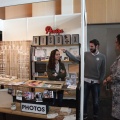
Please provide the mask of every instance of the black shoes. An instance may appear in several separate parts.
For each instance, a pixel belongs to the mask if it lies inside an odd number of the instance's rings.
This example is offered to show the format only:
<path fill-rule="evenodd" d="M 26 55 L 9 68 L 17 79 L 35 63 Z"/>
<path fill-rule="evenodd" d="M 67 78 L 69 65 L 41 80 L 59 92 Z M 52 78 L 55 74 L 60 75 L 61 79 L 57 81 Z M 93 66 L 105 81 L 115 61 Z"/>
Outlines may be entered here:
<path fill-rule="evenodd" d="M 98 116 L 94 116 L 93 119 L 94 120 L 98 120 Z"/>
<path fill-rule="evenodd" d="M 98 120 L 98 116 L 94 116 L 93 119 L 91 118 L 88 119 L 88 115 L 86 114 L 83 116 L 84 120 Z"/>
<path fill-rule="evenodd" d="M 85 119 L 83 120 L 88 120 L 88 115 L 86 114 L 84 114 L 83 118 Z"/>

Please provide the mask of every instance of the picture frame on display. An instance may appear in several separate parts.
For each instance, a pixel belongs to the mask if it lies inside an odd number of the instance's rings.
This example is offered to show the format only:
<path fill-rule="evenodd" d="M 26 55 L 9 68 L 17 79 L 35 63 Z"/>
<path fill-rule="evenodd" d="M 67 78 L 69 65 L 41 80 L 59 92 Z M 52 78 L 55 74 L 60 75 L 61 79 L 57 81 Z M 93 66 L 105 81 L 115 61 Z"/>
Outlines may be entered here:
<path fill-rule="evenodd" d="M 69 57 L 65 56 L 67 57 L 64 57 L 64 61 L 69 61 Z"/>
<path fill-rule="evenodd" d="M 49 90 L 44 90 L 43 93 L 43 98 L 53 98 L 54 96 L 53 95 L 53 91 Z"/>
<path fill-rule="evenodd" d="M 72 44 L 79 44 L 79 34 L 72 34 Z"/>
<path fill-rule="evenodd" d="M 63 35 L 63 45 L 70 44 L 71 44 L 71 35 L 69 34 L 65 34 L 67 35 Z"/>
<path fill-rule="evenodd" d="M 47 49 L 43 49 L 42 47 L 36 47 L 35 52 L 36 53 L 34 53 L 37 58 L 42 57 L 46 57 L 47 51 Z"/>
<path fill-rule="evenodd" d="M 31 44 L 36 45 L 40 45 L 39 39 L 40 41 L 40 36 L 33 36 L 33 43 Z"/>
<path fill-rule="evenodd" d="M 63 36 L 61 35 L 56 35 L 55 38 L 55 45 L 62 45 L 63 41 Z"/>
<path fill-rule="evenodd" d="M 47 41 L 47 36 L 40 36 L 40 45 L 46 45 Z"/>
<path fill-rule="evenodd" d="M 43 93 L 41 92 L 35 92 L 36 103 L 37 102 L 43 102 Z"/>
<path fill-rule="evenodd" d="M 51 35 L 47 36 L 47 45 L 54 45 L 55 38 L 54 35 Z"/>
<path fill-rule="evenodd" d="M 70 48 L 70 53 L 74 55 L 75 56 L 79 56 L 79 49 L 77 48 Z"/>

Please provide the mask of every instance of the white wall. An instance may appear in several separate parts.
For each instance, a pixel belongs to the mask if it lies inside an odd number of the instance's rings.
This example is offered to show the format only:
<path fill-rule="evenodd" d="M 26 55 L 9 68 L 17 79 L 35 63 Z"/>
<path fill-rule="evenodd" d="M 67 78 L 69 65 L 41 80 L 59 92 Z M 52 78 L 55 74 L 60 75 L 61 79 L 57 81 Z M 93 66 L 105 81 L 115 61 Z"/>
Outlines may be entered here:
<path fill-rule="evenodd" d="M 27 21 L 27 26 L 28 24 L 27 31 L 27 40 L 32 40 L 33 39 L 33 35 L 34 36 L 46 35 L 45 31 L 45 27 L 49 25 L 49 26 L 54 27 L 55 23 L 54 20 L 54 16 L 45 16 L 43 17 L 36 17 L 28 18 Z"/>
<path fill-rule="evenodd" d="M 16 19 L 4 20 L 4 24 L 3 35 L 3 41 L 22 41 L 27 40 L 27 18 L 23 18 L 21 19 Z"/>
<path fill-rule="evenodd" d="M 37 2 L 48 1 L 53 1 L 51 0 L 0 0 L 0 7 L 10 6 L 13 5 L 24 4 Z"/>
<path fill-rule="evenodd" d="M 62 14 L 72 14 L 73 12 L 73 0 L 61 0 L 62 6 L 61 5 L 62 10 L 61 8 Z"/>
<path fill-rule="evenodd" d="M 45 31 L 45 27 L 49 25 L 50 26 L 54 29 L 59 28 L 64 30 L 64 34 L 80 34 L 81 23 L 80 21 L 81 19 L 80 14 L 73 14 L 69 15 L 55 15 L 49 16 L 35 17 L 19 19 L 16 19 L 4 20 L 4 24 L 3 37 L 3 41 L 16 41 L 20 40 L 21 41 L 28 40 L 32 40 L 34 35 L 35 36 L 46 35 Z"/>
<path fill-rule="evenodd" d="M 0 31 L 3 31 L 3 21 L 4 20 L 0 19 Z"/>
<path fill-rule="evenodd" d="M 56 29 L 58 26 L 58 28 L 62 28 L 64 31 L 66 35 L 66 33 L 69 34 L 80 34 L 81 26 L 81 21 L 80 23 L 81 19 L 81 15 L 79 14 L 70 14 L 68 15 L 57 15 L 56 18 L 56 22 L 55 20 L 56 25 Z"/>

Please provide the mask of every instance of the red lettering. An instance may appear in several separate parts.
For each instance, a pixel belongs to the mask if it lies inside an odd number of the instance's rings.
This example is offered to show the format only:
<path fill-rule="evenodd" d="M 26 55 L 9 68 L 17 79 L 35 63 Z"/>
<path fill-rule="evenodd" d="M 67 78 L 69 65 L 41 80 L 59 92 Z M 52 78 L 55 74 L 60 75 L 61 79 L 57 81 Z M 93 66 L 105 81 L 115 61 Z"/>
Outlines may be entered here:
<path fill-rule="evenodd" d="M 58 29 L 54 30 L 50 27 L 52 26 L 48 26 L 45 28 L 46 34 L 50 33 L 48 34 L 55 33 L 59 33 L 57 34 L 62 33 L 64 32 L 62 28 L 61 30 L 57 28 Z"/>
<path fill-rule="evenodd" d="M 45 28 L 46 34 L 50 33 L 48 32 L 52 30 L 51 26 L 48 26 Z"/>

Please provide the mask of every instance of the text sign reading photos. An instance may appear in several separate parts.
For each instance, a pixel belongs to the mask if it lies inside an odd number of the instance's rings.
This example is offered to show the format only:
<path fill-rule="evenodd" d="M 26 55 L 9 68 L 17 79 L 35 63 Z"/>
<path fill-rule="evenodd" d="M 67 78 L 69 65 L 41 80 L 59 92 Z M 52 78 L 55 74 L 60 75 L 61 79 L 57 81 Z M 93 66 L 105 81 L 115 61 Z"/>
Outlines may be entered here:
<path fill-rule="evenodd" d="M 56 35 L 42 36 L 33 36 L 33 45 L 66 45 L 69 44 L 67 45 L 74 44 L 78 44 L 79 42 L 79 34 L 71 34 L 73 35 L 67 34 L 63 34 L 65 35 Z"/>
<path fill-rule="evenodd" d="M 37 104 L 25 103 L 21 103 L 21 111 L 24 112 L 28 112 L 42 114 L 47 114 L 48 112 L 48 105 Z"/>

